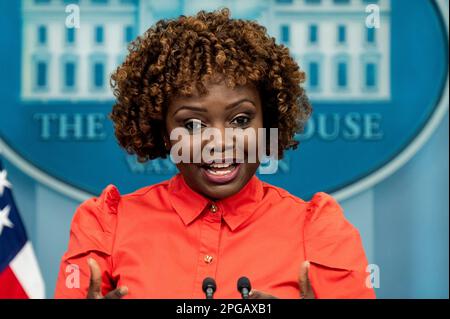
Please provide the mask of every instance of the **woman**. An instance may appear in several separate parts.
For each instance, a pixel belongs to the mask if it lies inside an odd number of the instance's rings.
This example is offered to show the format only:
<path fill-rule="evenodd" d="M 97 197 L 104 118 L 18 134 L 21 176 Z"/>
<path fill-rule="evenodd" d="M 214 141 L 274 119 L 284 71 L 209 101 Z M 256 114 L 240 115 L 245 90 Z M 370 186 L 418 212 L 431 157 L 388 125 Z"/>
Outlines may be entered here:
<path fill-rule="evenodd" d="M 100 195 L 81 204 L 73 219 L 68 250 L 63 256 L 55 294 L 58 298 L 204 298 L 202 283 L 206 277 L 213 277 L 217 283 L 216 298 L 240 298 L 235 282 L 242 276 L 248 277 L 253 287 L 250 298 L 373 298 L 375 293 L 366 284 L 366 259 L 358 232 L 344 217 L 341 206 L 329 195 L 320 191 L 308 203 L 280 188 L 261 181 L 255 174 L 261 162 L 249 160 L 263 129 L 278 128 L 275 154 L 282 159 L 284 151 L 299 146 L 293 136 L 302 130 L 311 113 L 311 107 L 301 85 L 305 77 L 285 46 L 276 44 L 263 27 L 254 22 L 231 19 L 227 8 L 213 13 L 199 12 L 196 16 L 160 21 L 130 45 L 127 59 L 112 76 L 112 83 L 117 101 L 111 115 L 120 145 L 143 162 L 160 157 L 187 155 L 188 160 L 175 163 L 180 172 L 170 179 L 121 196 L 116 187 L 110 184 Z M 209 128 L 224 134 L 213 142 L 213 157 L 205 160 L 203 150 L 211 146 L 208 138 L 194 139 Z M 223 139 L 226 129 L 234 129 L 240 132 L 257 132 L 238 145 L 235 139 Z M 173 132 L 181 128 L 188 133 L 174 138 Z M 275 149 L 271 141 L 263 145 Z"/>

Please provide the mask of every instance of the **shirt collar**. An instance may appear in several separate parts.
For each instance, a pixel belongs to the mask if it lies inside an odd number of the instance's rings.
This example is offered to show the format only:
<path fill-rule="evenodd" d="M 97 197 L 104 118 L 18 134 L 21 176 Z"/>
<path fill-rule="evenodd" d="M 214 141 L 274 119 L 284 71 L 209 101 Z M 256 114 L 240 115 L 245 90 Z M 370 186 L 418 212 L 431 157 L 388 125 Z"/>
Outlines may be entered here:
<path fill-rule="evenodd" d="M 178 173 L 170 179 L 168 188 L 170 201 L 172 205 L 183 221 L 185 225 L 188 225 L 201 215 L 201 213 L 213 203 L 217 205 L 219 209 L 216 213 L 221 215 L 231 230 L 234 230 L 251 217 L 256 209 L 257 206 L 261 201 L 263 197 L 263 188 L 262 181 L 254 174 L 246 185 L 237 193 L 221 200 L 213 201 L 196 192 L 187 185 L 181 173 Z"/>

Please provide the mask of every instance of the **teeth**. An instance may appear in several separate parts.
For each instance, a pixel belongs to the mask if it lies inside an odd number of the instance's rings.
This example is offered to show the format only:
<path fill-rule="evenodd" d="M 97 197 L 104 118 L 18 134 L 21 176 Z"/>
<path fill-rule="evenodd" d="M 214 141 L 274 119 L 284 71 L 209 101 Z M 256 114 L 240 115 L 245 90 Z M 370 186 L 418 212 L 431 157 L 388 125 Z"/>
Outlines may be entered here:
<path fill-rule="evenodd" d="M 216 168 L 226 168 L 232 165 L 231 164 L 231 163 L 214 163 L 210 165 L 209 166 L 209 167 Z"/>
<path fill-rule="evenodd" d="M 226 175 L 232 172 L 234 168 L 233 169 L 224 171 L 223 170 L 221 171 L 217 171 L 209 169 L 208 168 L 208 172 L 214 175 Z"/>

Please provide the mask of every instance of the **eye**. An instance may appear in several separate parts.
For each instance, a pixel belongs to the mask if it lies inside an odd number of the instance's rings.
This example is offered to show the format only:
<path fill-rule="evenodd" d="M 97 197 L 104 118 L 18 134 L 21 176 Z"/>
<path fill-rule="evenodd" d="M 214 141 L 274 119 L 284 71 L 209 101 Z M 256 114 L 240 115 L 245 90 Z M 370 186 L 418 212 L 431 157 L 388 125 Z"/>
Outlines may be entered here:
<path fill-rule="evenodd" d="M 243 126 L 249 123 L 251 119 L 247 116 L 239 116 L 235 118 L 230 122 L 233 124 L 235 124 L 239 126 Z"/>
<path fill-rule="evenodd" d="M 184 123 L 185 128 L 187 128 L 189 130 L 200 129 L 206 125 L 203 125 L 201 121 L 201 120 L 196 119 L 192 119 L 187 121 Z"/>

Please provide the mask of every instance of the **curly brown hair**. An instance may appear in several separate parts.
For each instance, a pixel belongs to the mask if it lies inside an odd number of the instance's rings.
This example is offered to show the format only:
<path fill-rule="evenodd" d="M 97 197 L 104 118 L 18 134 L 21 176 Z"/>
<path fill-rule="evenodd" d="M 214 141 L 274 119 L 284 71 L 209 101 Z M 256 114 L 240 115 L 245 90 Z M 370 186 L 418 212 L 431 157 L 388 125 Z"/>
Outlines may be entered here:
<path fill-rule="evenodd" d="M 231 19 L 229 10 L 225 8 L 214 12 L 199 11 L 195 16 L 183 16 L 170 20 L 161 20 L 128 45 L 129 54 L 123 63 L 111 76 L 111 84 L 114 94 L 117 99 L 110 116 L 114 123 L 115 133 L 119 143 L 128 153 L 137 155 L 139 161 L 143 162 L 160 157 L 165 159 L 169 151 L 164 147 L 165 117 L 170 98 L 174 96 L 191 96 L 195 88 L 200 94 L 208 93 L 205 87 L 206 81 L 211 81 L 219 73 L 229 87 L 251 83 L 257 87 L 261 96 L 264 127 L 268 129 L 272 127 L 278 128 L 278 157 L 282 159 L 284 150 L 291 148 L 295 150 L 300 142 L 294 139 L 295 133 L 302 133 L 305 123 L 313 111 L 304 90 L 300 85 L 305 79 L 305 74 L 290 55 L 287 47 L 281 44 L 276 44 L 275 39 L 267 34 L 266 28 L 253 21 L 237 19 Z"/>

